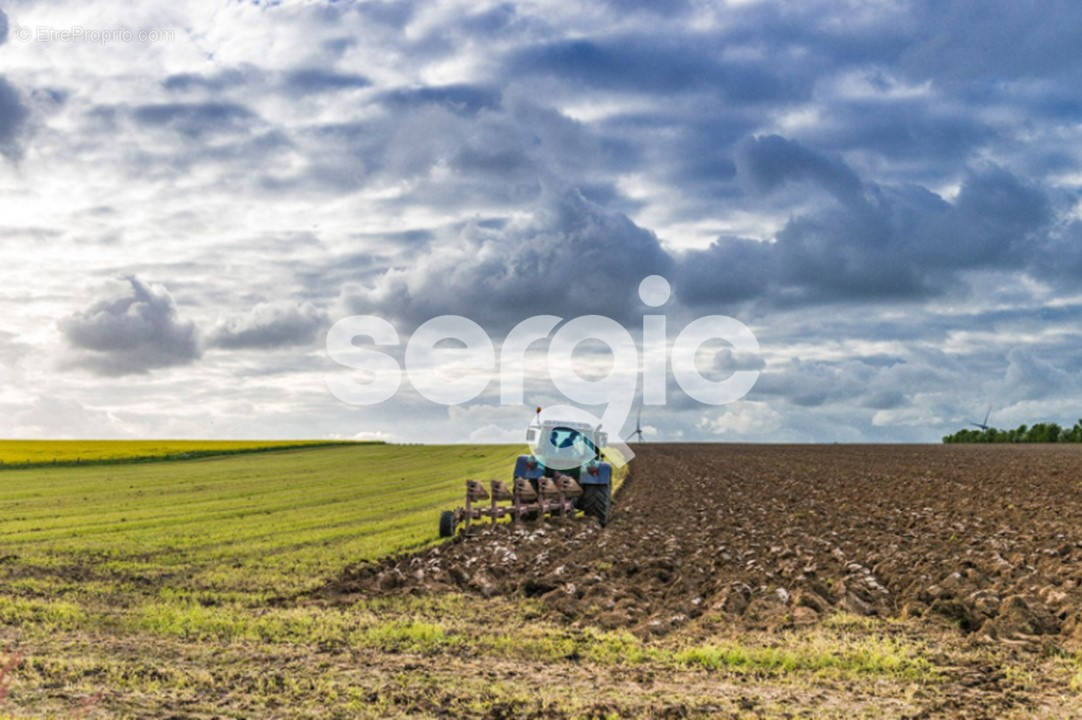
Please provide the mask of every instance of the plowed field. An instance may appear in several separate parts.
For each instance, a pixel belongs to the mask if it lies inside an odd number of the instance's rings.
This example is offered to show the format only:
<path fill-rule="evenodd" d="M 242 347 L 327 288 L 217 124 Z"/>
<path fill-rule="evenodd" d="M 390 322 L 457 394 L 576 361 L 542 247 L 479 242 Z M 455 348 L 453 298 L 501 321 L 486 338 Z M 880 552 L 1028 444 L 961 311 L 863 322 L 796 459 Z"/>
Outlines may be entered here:
<path fill-rule="evenodd" d="M 326 599 L 455 591 L 486 597 L 536 598 L 543 617 L 575 627 L 627 629 L 643 640 L 667 636 L 693 642 L 731 631 L 779 633 L 813 627 L 841 616 L 868 618 L 868 627 L 901 625 L 959 641 L 959 647 L 1017 651 L 1035 657 L 1068 655 L 1082 642 L 1082 448 L 1063 446 L 766 446 L 654 445 L 641 448 L 610 525 L 603 530 L 593 523 L 488 528 L 444 546 L 349 569 L 322 591 Z M 979 715 L 1003 710 L 993 701 L 967 709 Z M 978 686 L 999 671 L 987 665 L 985 678 L 965 681 Z"/>
<path fill-rule="evenodd" d="M 413 587 L 543 597 L 548 611 L 576 621 L 657 634 L 668 632 L 712 608 L 751 628 L 771 628 L 810 623 L 838 609 L 865 616 L 896 617 L 938 615 L 956 622 L 960 631 L 1002 640 L 1074 639 L 1082 603 L 1082 453 L 1077 448 L 803 447 L 669 446 L 653 446 L 641 452 L 612 524 L 603 531 L 593 523 L 513 529 L 505 525 L 446 547 L 361 568 L 343 578 L 337 590 L 392 591 Z"/>

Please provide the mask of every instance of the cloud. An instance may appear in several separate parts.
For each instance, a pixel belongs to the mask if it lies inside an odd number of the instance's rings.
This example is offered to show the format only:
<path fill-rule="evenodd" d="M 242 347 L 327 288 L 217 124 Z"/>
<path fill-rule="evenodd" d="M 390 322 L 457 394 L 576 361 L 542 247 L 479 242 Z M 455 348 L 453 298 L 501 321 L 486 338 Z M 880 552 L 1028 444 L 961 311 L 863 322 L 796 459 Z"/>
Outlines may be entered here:
<path fill-rule="evenodd" d="M 359 89 L 371 86 L 371 81 L 361 74 L 337 71 L 323 67 L 298 67 L 276 74 L 251 63 L 245 63 L 236 67 L 229 67 L 206 73 L 187 72 L 171 74 L 162 81 L 162 87 L 173 93 L 201 93 L 212 96 L 243 90 L 247 86 L 261 86 L 275 89 L 293 96 L 299 96 Z"/>
<path fill-rule="evenodd" d="M 17 334 L 0 330 L 0 381 L 13 385 L 22 383 L 22 377 L 25 371 L 26 362 L 34 350 L 34 346 L 21 340 Z"/>
<path fill-rule="evenodd" d="M 282 347 L 314 344 L 319 332 L 327 323 L 327 315 L 310 303 L 296 303 L 288 301 L 277 301 L 257 304 L 248 314 L 222 321 L 209 333 L 207 344 L 212 347 L 227 349 L 247 349 L 258 348 L 269 349 Z"/>
<path fill-rule="evenodd" d="M 529 216 L 491 229 L 475 223 L 463 227 L 452 241 L 432 244 L 424 253 L 410 258 L 410 265 L 388 269 L 371 283 L 347 286 L 343 298 L 351 312 L 380 314 L 414 325 L 441 314 L 459 314 L 473 319 L 488 328 L 505 330 L 520 320 L 536 314 L 550 313 L 568 317 L 597 313 L 623 321 L 644 309 L 637 297 L 639 281 L 648 274 L 667 274 L 671 260 L 652 233 L 639 227 L 622 214 L 605 211 L 573 189 L 546 193 Z"/>
<path fill-rule="evenodd" d="M 644 273 L 668 276 L 675 294 L 664 307 L 672 332 L 696 314 L 731 314 L 753 325 L 763 351 L 758 361 L 719 353 L 712 372 L 762 366 L 763 375 L 749 399 L 782 415 L 778 426 L 729 417 L 740 439 L 931 440 L 983 411 L 991 394 L 1019 398 L 1003 422 L 1074 411 L 1082 390 L 1051 369 L 1077 376 L 1082 266 L 1080 85 L 1082 56 L 1076 52 L 1079 8 L 1054 2 L 1037 13 L 997 0 L 985 17 L 937 3 L 680 3 L 663 11 L 638 0 L 611 0 L 583 16 L 552 5 L 493 4 L 472 12 L 448 3 L 236 3 L 209 19 L 185 5 L 148 0 L 134 14 L 104 10 L 99 25 L 185 28 L 171 42 L 6 46 L 0 93 L 0 153 L 31 162 L 0 163 L 0 185 L 8 188 L 0 244 L 17 265 L 0 292 L 6 327 L 26 347 L 0 350 L 25 375 L 0 397 L 6 408 L 27 401 L 15 385 L 37 385 L 124 418 L 145 430 L 349 434 L 394 423 L 401 440 L 461 437 L 453 417 L 406 395 L 367 414 L 324 397 L 317 353 L 237 352 L 248 348 L 305 347 L 319 340 L 319 310 L 384 314 L 403 330 L 447 311 L 475 318 L 495 337 L 521 318 L 548 311 L 568 318 L 595 311 L 635 327 L 643 310 L 635 290 Z M 136 309 L 78 313 L 60 322 L 75 337 L 143 317 L 160 331 L 128 329 L 89 349 L 66 337 L 74 362 L 103 375 L 190 364 L 183 372 L 157 374 L 151 414 L 123 383 L 58 372 L 30 359 L 49 355 L 53 338 L 39 329 L 89 302 L 76 294 L 86 277 L 163 277 L 176 299 L 170 315 L 126 285 L 122 293 Z M 715 414 L 674 391 L 672 404 L 649 416 L 660 438 L 713 438 Z M 78 17 L 77 3 L 56 0 L 55 14 Z M 202 327 L 213 353 L 197 365 Z M 501 418 L 479 418 L 470 427 L 506 427 Z"/>
<path fill-rule="evenodd" d="M 371 85 L 370 81 L 362 75 L 351 73 L 343 73 L 320 68 L 304 68 L 290 71 L 285 77 L 284 84 L 287 91 L 297 95 L 304 95 L 363 88 Z"/>
<path fill-rule="evenodd" d="M 210 135 L 239 133 L 252 126 L 258 119 L 249 109 L 235 103 L 214 101 L 189 103 L 156 103 L 140 105 L 133 109 L 133 117 L 140 124 L 150 127 L 171 129 L 193 140 L 198 140 Z"/>
<path fill-rule="evenodd" d="M 930 96 L 891 97 L 899 83 L 890 76 L 880 78 L 880 73 L 872 71 L 866 81 L 873 83 L 880 80 L 885 83 L 881 93 L 870 97 L 839 98 L 823 109 L 822 123 L 804 133 L 806 141 L 842 152 L 858 152 L 877 156 L 900 168 L 909 167 L 919 168 L 919 174 L 927 178 L 930 172 L 949 176 L 953 166 L 963 162 L 975 152 L 999 139 L 1000 130 L 976 117 L 946 97 L 940 102 L 931 102 Z"/>
<path fill-rule="evenodd" d="M 626 93 L 667 95 L 681 92 L 709 90 L 732 101 L 747 103 L 795 101 L 806 96 L 809 87 L 800 81 L 799 67 L 790 67 L 782 74 L 774 63 L 751 60 L 729 60 L 718 52 L 713 38 L 686 33 L 674 38 L 663 34 L 637 33 L 632 35 L 558 40 L 519 49 L 511 54 L 506 70 L 513 76 L 532 76 L 548 77 L 592 89 Z"/>
<path fill-rule="evenodd" d="M 491 87 L 463 84 L 438 86 L 425 86 L 410 88 L 397 88 L 380 94 L 379 100 L 396 111 L 409 110 L 428 105 L 434 105 L 442 107 L 458 114 L 473 115 L 484 109 L 493 110 L 498 108 L 500 103 L 500 90 Z"/>
<path fill-rule="evenodd" d="M 396 438 L 393 434 L 383 431 L 359 431 L 350 438 L 357 441 L 384 442 L 388 443 L 394 442 Z"/>
<path fill-rule="evenodd" d="M 29 116 L 29 112 L 18 91 L 5 77 L 0 76 L 0 153 L 14 160 L 21 156 L 21 149 L 18 142 L 25 128 Z M 4 44 L 8 36 L 8 19 L 4 12 L 0 9 L 0 45 Z"/>
<path fill-rule="evenodd" d="M 963 8 L 935 3 L 918 3 L 912 6 L 912 27 L 922 29 L 900 56 L 899 63 L 906 73 L 918 77 L 935 77 L 937 81 L 958 84 L 993 80 L 1001 82 L 1076 73 L 1080 63 L 1069 33 L 1065 29 L 1082 21 L 1082 9 L 1072 2 L 1053 2 L 1038 13 L 1027 12 L 1026 8 L 1008 0 L 998 0 L 985 7 L 996 16 L 974 15 Z"/>
<path fill-rule="evenodd" d="M 4 78 L 0 76 L 0 152 L 9 158 L 16 159 L 21 156 L 21 149 L 18 141 L 23 131 L 29 114 L 15 88 Z"/>
<path fill-rule="evenodd" d="M 69 398 L 46 396 L 39 396 L 14 415 L 14 426 L 7 431 L 18 437 L 38 437 L 88 439 L 134 437 L 132 429 L 109 411 L 89 408 L 77 401 Z"/>
<path fill-rule="evenodd" d="M 699 428 L 712 435 L 738 436 L 763 436 L 777 429 L 782 423 L 782 415 L 765 403 L 743 400 L 729 405 L 720 410 L 704 413 L 699 421 Z"/>
<path fill-rule="evenodd" d="M 690 305 L 755 300 L 771 305 L 862 300 L 917 300 L 964 289 L 963 271 L 1003 267 L 1039 267 L 1049 245 L 1048 233 L 1053 217 L 1048 194 L 997 166 L 969 170 L 953 203 L 922 187 L 864 183 L 843 163 L 774 135 L 745 142 L 739 153 L 738 168 L 748 187 L 767 194 L 789 183 L 806 183 L 827 189 L 833 199 L 792 218 L 770 239 L 720 238 L 705 250 L 688 252 L 679 260 L 676 291 Z"/>
<path fill-rule="evenodd" d="M 761 374 L 754 390 L 756 396 L 778 396 L 795 405 L 806 407 L 817 407 L 830 403 L 845 402 L 858 396 L 875 373 L 874 369 L 859 362 L 839 362 L 803 361 L 798 356 L 785 365 Z"/>
<path fill-rule="evenodd" d="M 862 406 L 878 410 L 893 410 L 904 406 L 908 400 L 905 395 L 900 389 L 888 389 L 873 394 L 868 397 L 862 402 Z"/>
<path fill-rule="evenodd" d="M 1078 391 L 1079 383 L 1076 376 L 1067 372 L 1024 348 L 1012 348 L 1007 355 L 1008 366 L 995 397 L 996 402 L 1018 403 L 1022 401 L 1043 399 L 1056 395 L 1072 395 Z"/>
<path fill-rule="evenodd" d="M 172 92 L 189 92 L 197 90 L 216 93 L 241 86 L 248 82 L 254 82 L 262 80 L 263 74 L 259 69 L 252 66 L 246 66 L 241 68 L 229 68 L 208 74 L 192 73 L 188 72 L 169 75 L 162 83 L 163 88 Z"/>
<path fill-rule="evenodd" d="M 804 181 L 814 185 L 821 185 L 841 200 L 853 199 L 861 191 L 861 182 L 854 172 L 841 160 L 827 157 L 777 135 L 761 137 L 752 137 L 741 143 L 736 150 L 736 167 L 738 175 L 746 184 L 752 192 L 761 193 L 771 192 L 786 182 Z"/>
<path fill-rule="evenodd" d="M 765 361 L 758 355 L 754 353 L 734 352 L 732 348 L 725 347 L 715 353 L 713 359 L 713 369 L 719 372 L 721 377 L 725 377 L 734 372 L 741 371 L 762 371 L 765 366 Z"/>
<path fill-rule="evenodd" d="M 161 285 L 149 285 L 132 275 L 112 290 L 108 296 L 95 302 L 87 310 L 79 311 L 60 320 L 59 329 L 70 346 L 76 351 L 70 363 L 100 375 L 121 375 L 143 373 L 153 369 L 189 364 L 201 356 L 195 324 L 181 319 L 172 295 Z"/>

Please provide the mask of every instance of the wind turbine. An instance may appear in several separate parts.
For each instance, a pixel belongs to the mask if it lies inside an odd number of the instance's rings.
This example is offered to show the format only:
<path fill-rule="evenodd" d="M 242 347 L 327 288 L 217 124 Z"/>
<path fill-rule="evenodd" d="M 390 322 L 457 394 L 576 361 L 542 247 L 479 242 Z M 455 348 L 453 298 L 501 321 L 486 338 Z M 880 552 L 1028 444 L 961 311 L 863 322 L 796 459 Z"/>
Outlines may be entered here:
<path fill-rule="evenodd" d="M 983 430 L 989 430 L 988 421 L 990 414 L 991 409 L 990 406 L 982 423 L 970 422 L 969 424 L 975 427 L 979 428 Z"/>
<path fill-rule="evenodd" d="M 635 430 L 625 439 L 629 443 L 633 438 L 637 437 L 639 443 L 643 442 L 643 434 L 641 426 L 641 414 L 642 406 L 640 405 L 637 413 L 636 426 Z"/>

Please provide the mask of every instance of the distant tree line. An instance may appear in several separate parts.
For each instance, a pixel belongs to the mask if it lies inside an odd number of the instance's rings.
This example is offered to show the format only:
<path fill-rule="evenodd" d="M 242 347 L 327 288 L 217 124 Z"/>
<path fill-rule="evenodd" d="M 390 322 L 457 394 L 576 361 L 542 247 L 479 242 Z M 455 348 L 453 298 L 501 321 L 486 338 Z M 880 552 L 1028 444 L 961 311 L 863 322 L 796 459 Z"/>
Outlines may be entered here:
<path fill-rule="evenodd" d="M 1038 423 L 1030 427 L 1024 424 L 1014 429 L 1001 430 L 996 428 L 980 429 L 964 429 L 943 437 L 943 443 L 1082 443 L 1082 418 L 1072 428 L 1065 428 L 1055 423 Z"/>

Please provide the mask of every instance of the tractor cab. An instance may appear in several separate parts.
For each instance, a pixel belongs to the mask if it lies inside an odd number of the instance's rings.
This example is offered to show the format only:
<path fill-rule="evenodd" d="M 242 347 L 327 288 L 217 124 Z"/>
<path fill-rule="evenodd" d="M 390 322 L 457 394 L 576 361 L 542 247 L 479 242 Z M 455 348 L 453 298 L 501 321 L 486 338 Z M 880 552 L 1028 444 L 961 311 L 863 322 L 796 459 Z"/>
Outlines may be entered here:
<path fill-rule="evenodd" d="M 561 421 L 548 421 L 532 425 L 527 429 L 526 440 L 534 456 L 542 465 L 558 470 L 575 470 L 592 461 L 599 461 L 602 456 L 602 448 L 606 445 L 607 434 L 587 424 Z"/>
<path fill-rule="evenodd" d="M 609 485 L 611 481 L 611 465 L 604 461 L 603 449 L 607 442 L 607 433 L 596 426 L 585 423 L 560 420 L 535 421 L 527 428 L 526 439 L 531 454 L 519 456 L 513 475 L 535 481 L 543 476 L 554 477 L 561 474 L 569 476 L 584 485 Z"/>

